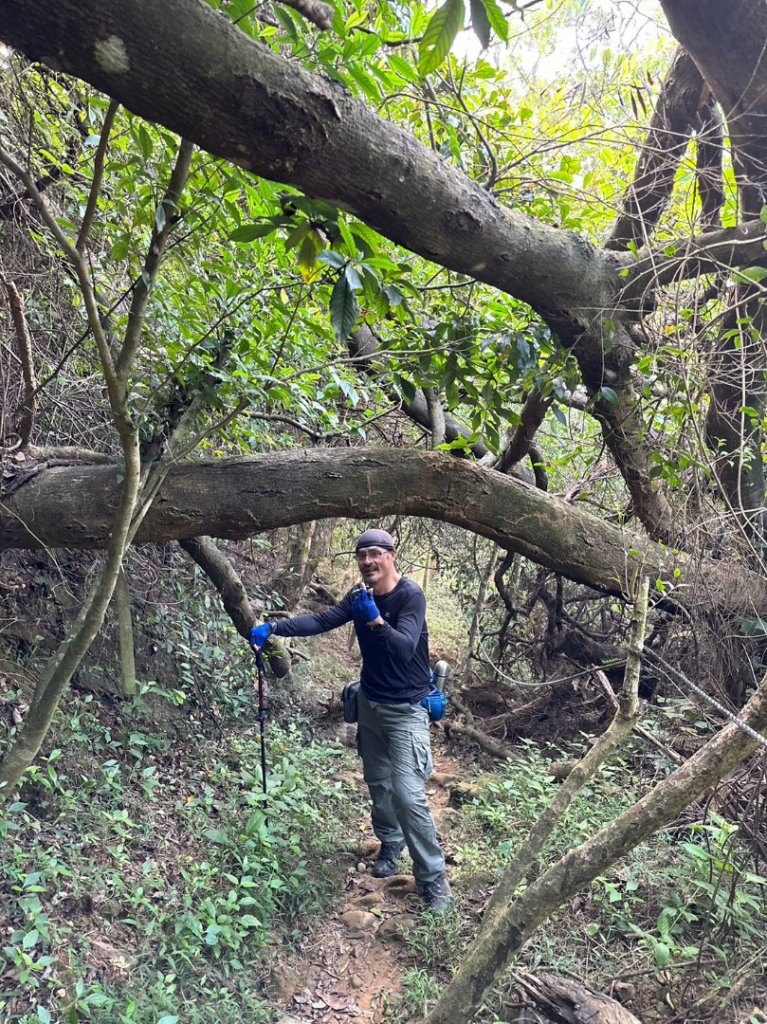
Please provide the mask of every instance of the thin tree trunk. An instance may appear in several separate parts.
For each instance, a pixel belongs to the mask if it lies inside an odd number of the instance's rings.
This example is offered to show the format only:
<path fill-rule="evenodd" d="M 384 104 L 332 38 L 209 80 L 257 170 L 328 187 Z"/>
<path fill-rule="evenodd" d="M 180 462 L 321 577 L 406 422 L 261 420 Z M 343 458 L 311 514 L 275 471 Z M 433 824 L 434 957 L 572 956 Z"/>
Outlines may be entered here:
<path fill-rule="evenodd" d="M 481 618 L 485 607 L 490 580 L 493 575 L 498 556 L 498 548 L 494 546 L 481 580 L 478 592 L 468 636 L 465 661 L 462 670 L 460 687 L 464 687 L 468 683 L 471 673 L 471 661 L 475 643 L 479 632 Z"/>
<path fill-rule="evenodd" d="M 649 582 L 646 577 L 641 581 L 631 623 L 625 672 L 618 708 L 611 724 L 581 760 L 572 769 L 549 805 L 540 816 L 504 873 L 485 914 L 481 934 L 487 934 L 505 914 L 521 881 L 530 870 L 556 826 L 561 820 L 576 795 L 631 732 L 637 720 L 639 708 L 638 689 L 647 619 Z"/>
<path fill-rule="evenodd" d="M 425 1020 L 425 1024 L 469 1024 L 474 1018 L 492 979 L 505 968 L 538 927 L 569 899 L 661 827 L 676 819 L 683 810 L 746 759 L 758 747 L 758 740 L 734 724 L 728 724 L 684 764 L 637 803 L 620 815 L 584 844 L 571 850 L 535 880 L 511 906 L 495 916 L 493 928 L 484 930 L 466 955 L 458 972 Z M 767 679 L 766 675 L 742 712 L 741 717 L 750 729 L 763 732 L 767 724 Z"/>
<path fill-rule="evenodd" d="M 123 448 L 125 473 L 118 512 L 114 525 L 104 566 L 79 615 L 57 655 L 51 659 L 39 681 L 31 707 L 24 720 L 21 730 L 0 766 L 0 803 L 8 800 L 24 773 L 37 755 L 49 729 L 60 700 L 82 659 L 87 652 L 101 627 L 117 581 L 130 528 L 132 515 L 139 494 L 140 478 L 140 463 L 138 441 L 134 436 L 133 445 L 125 444 Z"/>
<path fill-rule="evenodd" d="M 114 597 L 116 606 L 118 623 L 120 673 L 120 686 L 122 697 L 129 698 L 135 696 L 137 691 L 135 663 L 134 638 L 131 609 L 130 594 L 124 571 L 121 567 L 116 583 Z"/>

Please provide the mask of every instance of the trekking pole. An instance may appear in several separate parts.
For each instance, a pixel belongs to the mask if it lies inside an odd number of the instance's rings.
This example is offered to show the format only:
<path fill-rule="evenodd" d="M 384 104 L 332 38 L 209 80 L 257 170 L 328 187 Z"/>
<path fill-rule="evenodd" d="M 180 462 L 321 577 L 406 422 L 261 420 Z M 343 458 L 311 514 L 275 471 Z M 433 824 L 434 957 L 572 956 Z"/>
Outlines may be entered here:
<path fill-rule="evenodd" d="M 267 775 L 265 737 L 265 723 L 267 715 L 267 710 L 265 704 L 265 667 L 263 655 L 260 648 L 254 647 L 257 667 L 258 705 L 258 717 L 260 733 L 260 745 L 262 780 L 262 786 L 265 797 L 267 793 Z M 268 805 L 265 800 L 265 807 Z"/>

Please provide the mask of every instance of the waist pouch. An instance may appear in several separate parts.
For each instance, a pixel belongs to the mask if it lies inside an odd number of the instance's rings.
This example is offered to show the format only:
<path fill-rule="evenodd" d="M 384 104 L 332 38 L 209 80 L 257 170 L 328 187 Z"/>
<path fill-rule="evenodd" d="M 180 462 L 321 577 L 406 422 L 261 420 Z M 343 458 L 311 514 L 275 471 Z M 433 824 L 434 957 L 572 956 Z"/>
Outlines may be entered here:
<path fill-rule="evenodd" d="M 447 700 L 445 693 L 436 687 L 431 690 L 429 694 L 421 700 L 420 705 L 426 709 L 431 722 L 438 722 L 445 716 Z"/>
<path fill-rule="evenodd" d="M 344 722 L 352 724 L 358 722 L 358 698 L 360 683 L 356 681 L 345 685 L 341 696 Z M 435 722 L 440 721 L 445 715 L 447 702 L 445 693 L 435 687 L 431 690 L 429 694 L 420 701 L 420 705 L 427 711 L 430 721 Z"/>
<path fill-rule="evenodd" d="M 345 686 L 342 692 L 343 719 L 347 723 L 356 723 L 358 720 L 358 695 L 360 686 L 359 682 L 355 681 L 350 683 Z"/>

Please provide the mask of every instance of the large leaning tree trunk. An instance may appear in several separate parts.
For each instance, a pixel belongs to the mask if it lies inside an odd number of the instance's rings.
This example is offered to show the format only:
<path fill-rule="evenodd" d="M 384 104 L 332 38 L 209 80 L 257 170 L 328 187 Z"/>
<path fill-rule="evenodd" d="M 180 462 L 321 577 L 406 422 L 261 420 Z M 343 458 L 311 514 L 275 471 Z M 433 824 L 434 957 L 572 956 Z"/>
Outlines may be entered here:
<path fill-rule="evenodd" d="M 173 465 L 135 537 L 136 543 L 163 543 L 206 535 L 235 540 L 284 525 L 332 517 L 370 518 L 390 514 L 421 516 L 461 526 L 574 580 L 612 594 L 630 596 L 637 578 L 644 574 L 669 582 L 668 603 L 703 611 L 714 608 L 734 615 L 767 614 L 767 583 L 761 575 L 718 560 L 690 556 L 647 541 L 532 486 L 501 473 L 455 459 L 444 453 L 359 448 L 294 450 L 277 455 L 203 460 Z M 115 502 L 116 468 L 90 464 L 79 467 L 52 467 L 32 475 L 0 502 L 0 549 L 53 547 L 100 548 L 107 543 Z"/>

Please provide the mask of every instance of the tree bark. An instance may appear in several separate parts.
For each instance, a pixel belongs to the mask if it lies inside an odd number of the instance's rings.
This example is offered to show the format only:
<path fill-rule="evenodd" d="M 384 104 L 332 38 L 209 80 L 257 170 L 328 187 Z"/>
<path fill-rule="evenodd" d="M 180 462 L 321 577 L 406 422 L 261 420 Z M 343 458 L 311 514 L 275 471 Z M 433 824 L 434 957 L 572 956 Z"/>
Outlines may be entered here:
<path fill-rule="evenodd" d="M 671 197 L 676 171 L 687 147 L 705 91 L 702 75 L 690 56 L 680 47 L 676 51 L 663 84 L 638 161 L 634 179 L 624 196 L 624 208 L 617 220 L 605 247 L 625 251 L 632 243 L 639 247 L 646 244 Z"/>
<path fill-rule="evenodd" d="M 137 691 L 134 640 L 131 608 L 130 593 L 123 568 L 121 568 L 116 582 L 113 600 L 116 606 L 118 625 L 120 669 L 120 691 L 123 697 L 129 698 L 135 696 Z"/>
<path fill-rule="evenodd" d="M 24 449 L 29 445 L 35 420 L 35 398 L 37 383 L 34 366 L 33 344 L 25 313 L 23 299 L 14 282 L 6 280 L 5 284 L 11 316 L 15 331 L 20 362 L 21 362 L 23 386 L 22 399 L 17 415 L 16 429 L 20 439 L 18 447 Z M 4 440 L 0 436 L 0 443 Z"/>
<path fill-rule="evenodd" d="M 240 457 L 176 464 L 171 468 L 135 539 L 138 544 L 162 543 L 204 535 L 240 540 L 259 532 L 304 521 L 334 517 L 367 518 L 391 514 L 421 516 L 462 526 L 565 576 L 608 593 L 630 595 L 636 578 L 643 573 L 669 581 L 667 600 L 694 609 L 696 616 L 714 608 L 738 615 L 767 615 L 767 580 L 730 562 L 698 559 L 662 547 L 585 513 L 582 509 L 507 476 L 440 453 L 359 448 L 294 450 L 275 456 Z M 0 501 L 0 549 L 54 547 L 97 548 L 106 546 L 118 493 L 115 468 L 86 465 L 45 469 Z"/>
<path fill-rule="evenodd" d="M 742 212 L 745 217 L 757 216 L 765 200 L 765 170 L 767 163 L 767 11 L 761 0 L 732 0 L 725 7 L 717 0 L 660 0 L 673 34 L 691 55 L 720 104 L 727 122 L 733 154 L 733 163 L 741 194 Z"/>

